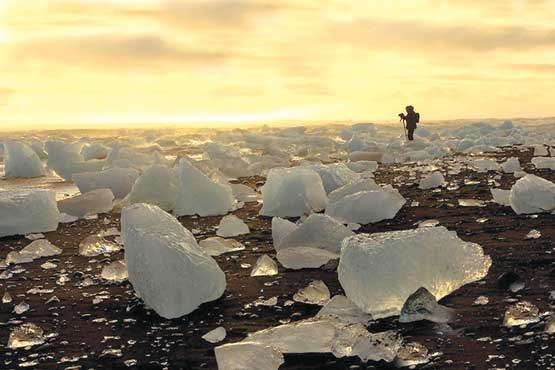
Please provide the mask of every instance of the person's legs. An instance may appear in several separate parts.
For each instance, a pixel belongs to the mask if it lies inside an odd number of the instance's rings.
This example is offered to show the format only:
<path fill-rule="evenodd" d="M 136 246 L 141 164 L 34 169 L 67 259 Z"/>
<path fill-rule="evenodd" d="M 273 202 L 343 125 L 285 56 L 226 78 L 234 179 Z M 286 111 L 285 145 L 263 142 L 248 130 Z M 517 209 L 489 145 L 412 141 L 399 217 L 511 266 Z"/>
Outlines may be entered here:
<path fill-rule="evenodd" d="M 408 127 L 408 139 L 409 141 L 413 141 L 414 137 L 413 137 L 415 129 L 412 127 Z"/>

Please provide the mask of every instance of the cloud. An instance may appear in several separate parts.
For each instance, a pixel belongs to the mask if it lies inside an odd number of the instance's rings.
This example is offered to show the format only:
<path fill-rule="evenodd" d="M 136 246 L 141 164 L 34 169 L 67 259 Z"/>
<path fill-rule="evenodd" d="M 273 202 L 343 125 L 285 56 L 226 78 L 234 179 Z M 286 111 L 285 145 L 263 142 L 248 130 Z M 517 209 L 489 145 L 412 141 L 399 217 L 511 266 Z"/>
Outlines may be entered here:
<path fill-rule="evenodd" d="M 508 64 L 504 66 L 510 69 L 523 71 L 536 73 L 541 74 L 549 74 L 551 78 L 555 72 L 555 64 Z"/>
<path fill-rule="evenodd" d="M 485 52 L 498 49 L 519 50 L 525 50 L 545 47 L 550 48 L 555 47 L 555 28 L 539 29 L 516 26 L 473 25 L 469 24 L 459 25 L 428 23 L 420 21 L 388 20 L 373 18 L 363 18 L 348 22 L 333 22 L 329 28 L 330 34 L 336 41 L 355 44 L 364 47 L 386 49 L 394 49 L 401 52 L 428 51 L 440 53 L 444 50 L 452 50 L 478 52 Z"/>

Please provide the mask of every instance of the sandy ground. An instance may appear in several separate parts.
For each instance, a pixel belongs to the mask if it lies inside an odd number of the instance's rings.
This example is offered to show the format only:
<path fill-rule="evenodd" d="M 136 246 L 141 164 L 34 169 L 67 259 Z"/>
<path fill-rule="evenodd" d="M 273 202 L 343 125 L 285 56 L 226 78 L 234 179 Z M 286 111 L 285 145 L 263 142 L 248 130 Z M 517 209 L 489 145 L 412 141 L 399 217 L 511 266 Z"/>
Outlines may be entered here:
<path fill-rule="evenodd" d="M 174 320 L 164 320 L 143 306 L 129 283 L 105 284 L 99 277 L 101 268 L 110 261 L 123 258 L 123 252 L 92 258 L 78 256 L 78 243 L 87 236 L 109 227 L 120 227 L 118 214 L 100 215 L 98 220 L 84 220 L 60 226 L 57 231 L 46 234 L 47 239 L 64 250 L 63 254 L 54 258 L 45 258 L 15 267 L 13 277 L 0 281 L 0 295 L 8 290 L 14 299 L 12 303 L 0 305 L 0 369 L 18 369 L 27 363 L 31 369 L 217 369 L 212 345 L 200 338 L 203 334 L 222 325 L 228 332 L 225 344 L 241 340 L 250 332 L 314 316 L 321 307 L 297 303 L 287 307 L 282 304 L 313 279 L 322 279 L 334 295 L 343 293 L 335 272 L 321 269 L 293 271 L 280 268 L 279 276 L 250 278 L 250 268 L 242 268 L 241 264 L 254 264 L 259 255 L 266 254 L 275 257 L 271 239 L 270 218 L 258 217 L 259 204 L 250 203 L 234 213 L 246 221 L 252 232 L 248 235 L 236 238 L 247 246 L 246 250 L 215 257 L 227 276 L 228 287 L 221 299 L 202 306 L 190 315 Z M 444 188 L 437 192 L 419 190 L 415 184 L 398 188 L 408 201 L 395 219 L 363 227 L 359 232 L 372 232 L 409 229 L 418 221 L 435 219 L 465 240 L 479 243 L 494 261 L 487 277 L 482 281 L 465 286 L 440 302 L 456 310 L 456 318 L 449 331 L 426 322 L 401 324 L 394 318 L 373 322 L 370 331 L 397 329 L 406 340 L 419 342 L 438 355 L 429 363 L 417 368 L 438 369 L 555 369 L 555 344 L 553 336 L 542 334 L 542 325 L 508 329 L 502 326 L 504 312 L 514 299 L 531 301 L 543 311 L 549 311 L 549 291 L 555 290 L 554 240 L 555 236 L 555 217 L 548 213 L 536 217 L 518 216 L 509 208 L 490 203 L 483 207 L 461 207 L 456 204 L 460 198 L 490 200 L 488 179 L 495 175 L 465 172 L 447 178 L 451 183 L 458 182 L 461 189 L 450 191 Z M 383 363 L 362 363 L 356 358 L 337 359 L 330 354 L 285 355 L 285 364 L 279 369 L 296 370 L 321 369 L 389 369 L 390 365 Z M 11 328 L 20 321 L 36 323 L 48 333 L 56 333 L 44 345 L 20 350 L 10 350 L 6 346 Z M 202 230 L 197 239 L 213 236 L 220 217 L 188 218 L 179 219 L 187 228 Z M 506 272 L 516 272 L 526 284 L 523 290 L 513 294 L 499 286 L 497 277 Z M 18 250 L 30 242 L 22 237 L 0 238 L 0 259 L 12 250 Z M 531 153 L 507 152 L 498 157 L 519 156 L 526 170 L 553 181 L 555 177 L 553 171 L 535 171 L 529 165 Z M 390 183 L 393 178 L 407 175 L 396 167 L 383 167 L 376 174 L 377 182 Z M 278 296 L 278 305 L 273 307 L 251 306 L 253 300 Z M 12 313 L 13 305 L 26 301 L 32 309 L 20 316 Z M 514 181 L 513 176 L 505 174 L 498 180 L 506 190 Z M 484 306 L 473 306 L 473 301 L 480 295 L 488 296 L 490 303 Z M 38 287 L 55 290 L 49 294 L 27 294 L 27 290 Z M 531 229 L 541 230 L 542 236 L 536 240 L 524 239 Z M 95 284 L 88 287 L 78 286 L 85 276 L 93 277 Z M 48 260 L 58 265 L 54 270 L 44 270 L 39 266 Z M 240 181 L 254 187 L 261 179 L 251 178 Z M 56 284 L 63 272 L 71 279 L 63 285 Z M 464 185 L 464 179 L 478 180 L 480 184 Z M 109 349 L 121 349 L 121 355 L 110 354 Z M 45 304 L 53 296 L 61 302 Z M 108 297 L 93 305 L 93 298 Z M 419 207 L 410 207 L 412 201 L 419 201 Z M 475 221 L 480 218 L 488 218 L 483 224 Z"/>

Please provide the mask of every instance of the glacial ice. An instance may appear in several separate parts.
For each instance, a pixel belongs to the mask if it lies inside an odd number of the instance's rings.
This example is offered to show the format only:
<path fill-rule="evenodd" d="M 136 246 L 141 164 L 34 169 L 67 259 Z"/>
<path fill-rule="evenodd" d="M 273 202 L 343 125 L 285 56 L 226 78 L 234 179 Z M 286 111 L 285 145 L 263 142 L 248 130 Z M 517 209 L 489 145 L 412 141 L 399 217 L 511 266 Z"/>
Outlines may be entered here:
<path fill-rule="evenodd" d="M 323 185 L 327 194 L 345 185 L 355 181 L 359 179 L 360 175 L 348 168 L 345 163 L 333 163 L 335 164 L 324 165 L 320 164 L 309 167 L 320 175 Z"/>
<path fill-rule="evenodd" d="M 296 293 L 294 294 L 293 299 L 296 302 L 324 306 L 330 299 L 330 292 L 328 288 L 324 282 L 320 280 L 314 280 L 309 283 L 306 287 L 302 288 Z"/>
<path fill-rule="evenodd" d="M 33 149 L 23 143 L 15 141 L 6 141 L 4 144 L 4 172 L 6 178 L 31 178 L 43 176 L 46 174 L 44 166 L 40 159 Z"/>
<path fill-rule="evenodd" d="M 123 209 L 121 223 L 122 236 L 125 247 L 125 260 L 128 268 L 129 280 L 140 297 L 161 316 L 168 319 L 183 316 L 195 310 L 200 304 L 218 299 L 223 293 L 226 287 L 225 275 L 214 259 L 204 252 L 198 245 L 193 235 L 173 217 L 156 206 L 144 204 L 134 204 Z M 186 164 L 182 170 L 187 170 Z"/>
<path fill-rule="evenodd" d="M 31 233 L 46 232 L 57 230 L 60 214 L 56 204 L 55 195 L 54 191 L 44 190 L 34 190 L 30 191 L 0 191 L 0 237 L 12 235 L 23 235 Z"/>
<path fill-rule="evenodd" d="M 502 168 L 501 167 L 495 160 L 487 158 L 481 158 L 483 159 L 478 159 L 474 160 L 473 165 L 477 172 L 482 173 L 484 173 L 490 171 L 498 171 Z"/>
<path fill-rule="evenodd" d="M 80 242 L 79 247 L 79 253 L 81 256 L 92 257 L 97 256 L 102 254 L 106 254 L 118 251 L 121 249 L 121 246 L 102 237 L 98 235 L 90 235 Z"/>
<path fill-rule="evenodd" d="M 427 348 L 423 345 L 419 343 L 415 342 L 410 342 L 408 343 L 404 343 L 398 351 L 397 356 L 395 360 L 395 366 L 399 368 L 402 367 L 407 367 L 411 369 L 415 368 L 416 365 L 425 364 L 429 362 L 431 357 Z"/>
<path fill-rule="evenodd" d="M 291 217 L 298 217 L 323 210 L 327 202 L 327 196 L 320 176 L 313 170 L 307 168 L 297 167 L 291 168 L 274 168 L 269 171 L 266 182 L 262 188 L 263 204 L 260 214 L 266 216 Z"/>
<path fill-rule="evenodd" d="M 419 185 L 419 189 L 423 190 L 432 189 L 436 188 L 442 185 L 445 181 L 445 179 L 442 173 L 438 171 L 436 171 L 429 174 L 421 179 Z"/>
<path fill-rule="evenodd" d="M 278 217 L 273 217 L 271 225 L 272 236 L 274 247 L 276 250 L 280 248 L 283 240 L 286 236 L 290 234 L 299 227 L 294 223 L 285 219 Z"/>
<path fill-rule="evenodd" d="M 124 260 L 118 260 L 111 263 L 103 267 L 101 272 L 101 276 L 104 280 L 116 282 L 120 282 L 124 281 L 128 279 L 128 274 L 126 265 Z"/>
<path fill-rule="evenodd" d="M 554 211 L 555 207 L 555 184 L 540 177 L 530 174 L 528 174 L 517 181 L 510 190 L 510 203 L 513 210 L 518 214 L 529 214 Z"/>
<path fill-rule="evenodd" d="M 291 269 L 318 268 L 324 265 L 331 260 L 338 259 L 340 255 L 320 248 L 300 247 L 296 247 L 292 248 L 284 248 L 277 250 L 276 257 L 280 264 L 286 268 Z"/>
<path fill-rule="evenodd" d="M 81 193 L 86 193 L 94 190 L 106 188 L 110 189 L 116 199 L 122 199 L 130 192 L 136 180 L 139 176 L 139 172 L 135 169 L 131 168 L 112 168 L 98 172 L 89 172 L 77 173 L 72 176 L 73 181 L 79 189 Z"/>
<path fill-rule="evenodd" d="M 422 287 L 407 298 L 401 310 L 399 322 L 404 323 L 425 320 L 437 323 L 448 323 L 452 318 L 453 314 L 452 310 L 437 303 L 436 299 L 426 288 Z"/>
<path fill-rule="evenodd" d="M 538 169 L 546 169 L 555 170 L 555 158 L 551 157 L 536 157 L 532 158 L 531 163 Z"/>
<path fill-rule="evenodd" d="M 501 165 L 503 172 L 508 173 L 513 173 L 521 171 L 521 167 L 519 159 L 516 157 L 512 157 L 510 158 L 509 158 L 503 163 Z"/>
<path fill-rule="evenodd" d="M 510 190 L 506 190 L 500 189 L 491 188 L 490 191 L 492 195 L 493 199 L 494 202 L 501 205 L 506 206 L 511 206 L 510 199 Z"/>
<path fill-rule="evenodd" d="M 110 189 L 97 189 L 74 197 L 65 199 L 58 201 L 58 209 L 62 212 L 69 215 L 81 218 L 91 214 L 109 213 L 112 210 L 113 206 L 114 195 Z"/>
<path fill-rule="evenodd" d="M 54 245 L 49 241 L 45 239 L 39 239 L 35 240 L 19 251 L 20 254 L 32 257 L 34 259 L 45 257 L 49 257 L 61 254 L 62 250 Z"/>
<path fill-rule="evenodd" d="M 328 194 L 329 202 L 332 203 L 337 201 L 349 195 L 357 193 L 363 191 L 368 191 L 381 190 L 381 187 L 375 183 L 376 182 L 372 179 L 363 178 L 350 183 L 343 186 L 335 190 Z"/>
<path fill-rule="evenodd" d="M 234 199 L 231 188 L 229 185 L 216 182 L 203 173 L 186 159 L 182 158 L 177 169 L 179 184 L 174 212 L 177 216 L 192 215 L 207 216 L 224 215 L 236 208 Z"/>
<path fill-rule="evenodd" d="M 175 171 L 163 165 L 155 164 L 146 169 L 140 177 L 134 183 L 130 192 L 124 200 L 130 204 L 141 203 L 146 203 L 158 206 L 164 210 L 169 211 L 173 210 L 176 203 L 177 193 L 180 185 Z"/>
<path fill-rule="evenodd" d="M 255 265 L 252 270 L 250 275 L 251 277 L 258 276 L 273 276 L 278 274 L 278 267 L 276 263 L 272 258 L 267 255 L 261 255 L 257 260 Z"/>
<path fill-rule="evenodd" d="M 399 314 L 404 303 L 411 294 L 421 287 L 425 287 L 439 300 L 465 284 L 482 279 L 487 273 L 491 264 L 490 256 L 485 256 L 482 248 L 477 244 L 465 242 L 458 238 L 455 232 L 448 231 L 444 226 L 401 231 L 378 233 L 370 235 L 362 234 L 347 238 L 343 243 L 338 271 L 339 280 L 348 298 L 364 311 L 371 314 L 375 319 Z"/>
<path fill-rule="evenodd" d="M 345 224 L 351 223 L 368 224 L 394 218 L 397 213 L 407 201 L 399 194 L 398 190 L 385 188 L 381 190 L 371 191 L 363 191 L 346 196 L 335 202 L 329 204 L 325 212 L 328 215 Z"/>
<path fill-rule="evenodd" d="M 316 315 L 316 318 L 322 318 L 331 317 L 348 324 L 360 323 L 365 325 L 372 321 L 372 316 L 364 312 L 345 296 L 341 295 L 336 295 L 329 300 Z"/>
<path fill-rule="evenodd" d="M 539 308 L 533 304 L 529 302 L 525 301 L 521 301 L 509 307 L 505 313 L 503 322 L 504 326 L 510 327 L 517 326 L 525 325 L 538 322 L 540 319 L 540 315 Z"/>
<path fill-rule="evenodd" d="M 11 349 L 15 349 L 28 347 L 43 344 L 45 341 L 44 333 L 43 329 L 36 325 L 32 323 L 24 323 L 12 329 L 9 336 L 8 343 L 7 347 Z"/>
<path fill-rule="evenodd" d="M 96 172 L 101 171 L 106 164 L 106 160 L 95 160 L 85 161 L 83 156 L 80 153 L 82 147 L 82 143 L 71 143 L 60 141 L 48 141 L 45 145 L 48 155 L 48 159 L 47 163 L 49 168 L 53 170 L 61 177 L 67 181 L 72 180 L 72 176 L 77 173 L 88 172 Z"/>
<path fill-rule="evenodd" d="M 112 149 L 100 143 L 94 143 L 86 145 L 82 148 L 81 153 L 85 161 L 96 159 L 105 159 L 109 154 Z"/>
<path fill-rule="evenodd" d="M 203 240 L 198 243 L 200 248 L 206 253 L 210 256 L 219 256 L 226 253 L 234 252 L 244 250 L 245 246 L 241 243 L 235 240 L 231 239 L 226 239 L 219 237 L 210 237 Z"/>
<path fill-rule="evenodd" d="M 273 243 L 276 250 L 287 248 L 303 247 L 324 249 L 334 253 L 339 254 L 341 247 L 341 243 L 346 237 L 354 235 L 354 233 L 338 222 L 329 216 L 322 214 L 312 214 L 298 227 L 293 230 L 288 234 L 283 236 L 278 243 Z"/>
<path fill-rule="evenodd" d="M 215 354 L 218 370 L 277 370 L 284 362 L 284 358 L 281 352 L 270 346 L 255 342 L 240 342 L 238 343 L 226 344 L 215 348 Z"/>
<path fill-rule="evenodd" d="M 227 215 L 222 218 L 218 226 L 216 234 L 217 235 L 224 238 L 237 236 L 247 234 L 250 232 L 249 228 L 246 223 L 244 223 L 241 219 L 234 215 Z"/>
<path fill-rule="evenodd" d="M 362 362 L 373 361 L 381 361 L 392 362 L 396 357 L 402 343 L 401 337 L 395 331 L 389 331 L 377 333 L 371 333 L 361 324 L 354 324 L 338 329 L 333 341 L 331 351 L 337 358 L 357 356 Z"/>
<path fill-rule="evenodd" d="M 226 336 L 226 331 L 224 327 L 219 327 L 202 336 L 202 340 L 203 339 L 210 343 L 216 343 L 220 342 L 224 340 Z"/>

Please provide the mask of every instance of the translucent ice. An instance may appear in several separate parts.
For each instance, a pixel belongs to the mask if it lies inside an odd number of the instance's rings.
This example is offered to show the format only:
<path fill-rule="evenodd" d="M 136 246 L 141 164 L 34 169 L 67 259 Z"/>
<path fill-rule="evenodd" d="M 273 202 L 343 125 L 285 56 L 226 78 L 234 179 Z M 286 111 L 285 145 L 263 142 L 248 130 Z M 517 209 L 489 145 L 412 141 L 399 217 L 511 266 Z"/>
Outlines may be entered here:
<path fill-rule="evenodd" d="M 429 174 L 421 179 L 419 185 L 419 189 L 423 190 L 436 188 L 442 185 L 445 181 L 445 179 L 442 173 L 438 171 L 436 171 Z"/>
<path fill-rule="evenodd" d="M 202 340 L 203 339 L 210 343 L 216 343 L 220 342 L 224 340 L 226 336 L 226 331 L 224 327 L 219 327 L 202 336 Z"/>
<path fill-rule="evenodd" d="M 243 250 L 245 249 L 245 246 L 241 243 L 232 239 L 226 239 L 219 237 L 211 237 L 203 240 L 199 242 L 199 245 L 202 250 L 210 256 L 218 256 L 227 253 Z"/>
<path fill-rule="evenodd" d="M 42 190 L 33 190 L 31 191 L 4 191 L 0 192 L 0 237 L 11 235 L 23 235 L 33 233 L 53 231 L 57 229 L 60 215 L 56 203 L 54 191 Z"/>
<path fill-rule="evenodd" d="M 250 276 L 273 276 L 278 274 L 278 267 L 276 263 L 272 258 L 267 255 L 263 255 L 258 258 L 254 267 L 251 272 Z"/>
<path fill-rule="evenodd" d="M 230 186 L 226 184 L 217 183 L 194 166 L 184 158 L 179 161 L 178 173 L 179 185 L 174 213 L 179 216 L 197 214 L 202 217 L 206 216 L 223 215 L 235 209 L 235 201 Z"/>
<path fill-rule="evenodd" d="M 513 173 L 521 171 L 520 161 L 519 161 L 518 157 L 512 157 L 508 159 L 503 163 L 501 165 L 503 172 L 508 173 Z"/>
<path fill-rule="evenodd" d="M 378 333 L 371 333 L 361 324 L 354 324 L 346 326 L 339 327 L 333 340 L 331 351 L 337 358 L 357 356 L 362 362 L 373 361 L 381 361 L 392 362 L 396 357 L 401 345 L 402 340 L 398 334 L 393 331 L 389 331 Z"/>
<path fill-rule="evenodd" d="M 283 354 L 271 346 L 253 342 L 238 342 L 240 343 L 226 344 L 215 348 L 215 354 L 218 370 L 277 370 L 284 362 Z"/>
<path fill-rule="evenodd" d="M 446 323 L 450 321 L 453 315 L 452 310 L 437 303 L 436 299 L 427 289 L 422 287 L 408 297 L 401 310 L 399 322 L 405 323 L 424 320 L 439 323 Z"/>
<path fill-rule="evenodd" d="M 54 245 L 46 239 L 39 239 L 32 242 L 22 249 L 19 253 L 25 255 L 32 257 L 34 259 L 45 257 L 49 257 L 61 254 L 62 250 Z"/>
<path fill-rule="evenodd" d="M 358 180 L 360 175 L 348 168 L 345 163 L 333 163 L 335 164 L 323 165 L 316 165 L 309 167 L 320 175 L 326 193 L 329 193 L 341 187 L 354 181 Z"/>
<path fill-rule="evenodd" d="M 551 157 L 536 157 L 531 159 L 531 161 L 534 166 L 538 169 L 546 169 L 555 170 L 555 158 Z"/>
<path fill-rule="evenodd" d="M 501 169 L 500 165 L 494 160 L 492 159 L 486 158 L 482 158 L 484 159 L 478 159 L 474 160 L 473 165 L 477 172 L 482 173 L 484 173 L 490 171 L 497 171 Z"/>
<path fill-rule="evenodd" d="M 312 214 L 298 227 L 280 239 L 278 244 L 274 243 L 276 250 L 287 248 L 303 247 L 324 249 L 337 254 L 340 252 L 342 240 L 355 234 L 353 232 L 329 216 L 321 214 Z"/>
<path fill-rule="evenodd" d="M 526 239 L 539 239 L 541 236 L 542 235 L 540 231 L 538 230 L 533 229 L 526 235 Z"/>
<path fill-rule="evenodd" d="M 118 260 L 120 261 L 115 261 L 103 267 L 101 274 L 102 278 L 108 281 L 120 282 L 124 281 L 128 279 L 128 274 L 126 265 L 124 260 Z"/>
<path fill-rule="evenodd" d="M 491 188 L 490 191 L 492 195 L 494 202 L 501 205 L 506 206 L 510 206 L 510 190 L 506 190 L 500 189 Z"/>
<path fill-rule="evenodd" d="M 271 226 L 273 243 L 276 250 L 280 248 L 284 238 L 299 227 L 294 223 L 285 219 L 278 217 L 273 217 Z"/>
<path fill-rule="evenodd" d="M 371 315 L 364 312 L 345 296 L 341 295 L 336 295 L 328 302 L 323 306 L 321 310 L 317 313 L 316 318 L 332 317 L 348 324 L 360 323 L 367 325 L 372 319 Z"/>
<path fill-rule="evenodd" d="M 299 217 L 305 214 L 321 211 L 325 208 L 327 201 L 327 196 L 320 176 L 313 170 L 307 168 L 297 167 L 292 168 L 274 168 L 269 171 L 266 182 L 262 189 L 263 201 L 263 206 L 259 214 L 266 216 L 291 217 Z"/>
<path fill-rule="evenodd" d="M 111 253 L 120 250 L 121 246 L 102 237 L 98 235 L 92 235 L 85 238 L 79 245 L 79 254 L 83 256 L 90 257 L 96 256 L 107 253 Z"/>
<path fill-rule="evenodd" d="M 510 196 L 510 201 L 512 209 L 518 214 L 530 214 L 544 212 L 549 212 L 555 210 L 555 184 L 537 176 L 530 174 L 528 174 L 517 181 L 511 189 Z"/>
<path fill-rule="evenodd" d="M 363 191 L 381 190 L 381 187 L 375 183 L 376 182 L 372 179 L 363 178 L 347 184 L 335 190 L 328 194 L 329 202 L 332 203 L 337 201 L 346 196 Z"/>
<path fill-rule="evenodd" d="M 58 209 L 62 212 L 69 215 L 81 218 L 89 214 L 109 213 L 112 210 L 114 197 L 110 189 L 98 189 L 77 196 L 61 200 L 58 203 Z"/>
<path fill-rule="evenodd" d="M 5 177 L 10 178 L 30 178 L 44 176 L 46 173 L 44 166 L 35 151 L 25 144 L 15 141 L 6 141 L 4 144 L 4 169 Z"/>
<path fill-rule="evenodd" d="M 515 326 L 525 325 L 538 322 L 540 318 L 539 308 L 533 304 L 529 302 L 525 301 L 521 301 L 509 307 L 505 313 L 504 318 L 504 326 L 510 327 Z"/>
<path fill-rule="evenodd" d="M 83 156 L 80 153 L 82 145 L 81 143 L 70 143 L 59 141 L 49 141 L 45 143 L 48 154 L 48 167 L 56 172 L 59 176 L 68 181 L 71 181 L 73 175 L 77 173 L 88 172 L 96 172 L 101 171 L 106 164 L 106 160 L 95 160 L 85 161 Z"/>
<path fill-rule="evenodd" d="M 405 367 L 414 368 L 416 365 L 428 363 L 430 361 L 430 357 L 428 353 L 428 349 L 423 345 L 416 342 L 409 342 L 402 345 L 397 354 L 395 361 L 395 365 L 398 367 Z"/>
<path fill-rule="evenodd" d="M 146 203 L 158 206 L 167 211 L 173 210 L 175 206 L 179 184 L 178 178 L 175 171 L 163 165 L 156 164 L 147 168 L 141 176 L 134 183 L 131 191 L 128 195 L 126 199 L 130 204 L 139 203 Z"/>
<path fill-rule="evenodd" d="M 405 198 L 402 197 L 396 189 L 384 189 L 377 191 L 363 191 L 344 197 L 337 201 L 329 204 L 326 210 L 326 214 L 343 223 L 350 223 L 367 224 L 393 218 L 406 202 Z"/>
<path fill-rule="evenodd" d="M 327 303 L 330 299 L 330 292 L 328 288 L 323 281 L 319 280 L 315 280 L 310 282 L 308 286 L 301 288 L 298 292 L 294 294 L 293 299 L 294 301 L 302 303 L 318 305 L 323 305 Z"/>
<path fill-rule="evenodd" d="M 110 148 L 100 143 L 95 143 L 93 144 L 86 145 L 82 148 L 81 153 L 86 161 L 93 159 L 103 159 L 107 157 L 111 150 Z"/>
<path fill-rule="evenodd" d="M 144 204 L 136 204 L 122 209 L 122 236 L 125 247 L 125 258 L 129 275 L 129 280 L 140 297 L 161 316 L 165 318 L 176 318 L 194 311 L 200 304 L 218 299 L 223 293 L 226 287 L 225 275 L 214 259 L 204 252 L 198 245 L 193 235 L 173 217 L 156 206 Z"/>
<path fill-rule="evenodd" d="M 276 257 L 281 264 L 285 267 L 291 269 L 318 268 L 324 265 L 331 260 L 339 258 L 339 254 L 334 253 L 320 248 L 300 247 L 296 247 L 292 248 L 284 248 L 277 250 Z"/>
<path fill-rule="evenodd" d="M 111 190 L 115 198 L 120 199 L 124 198 L 131 190 L 136 180 L 139 176 L 139 172 L 135 169 L 131 168 L 111 168 L 106 170 L 98 172 L 87 172 L 74 174 L 72 178 L 74 182 L 79 189 L 81 193 L 86 193 L 94 190 L 107 188 Z"/>
<path fill-rule="evenodd" d="M 22 348 L 37 345 L 43 344 L 45 340 L 44 335 L 43 329 L 36 325 L 31 323 L 26 323 L 21 325 L 14 328 L 11 332 L 9 336 L 8 343 L 8 348 L 13 349 Z"/>
<path fill-rule="evenodd" d="M 491 264 L 491 259 L 485 255 L 482 248 L 476 244 L 462 241 L 456 234 L 441 226 L 411 230 L 380 233 L 369 235 L 362 233 L 344 240 L 338 271 L 339 280 L 348 298 L 364 311 L 371 314 L 375 318 L 382 318 L 399 314 L 404 303 L 411 294 L 421 287 L 427 288 L 438 300 L 468 283 L 482 279 L 487 273 Z"/>
<path fill-rule="evenodd" d="M 241 219 L 234 215 L 227 215 L 222 218 L 218 226 L 216 234 L 221 237 L 232 237 L 247 234 L 250 232 L 249 228 L 246 223 L 244 223 Z"/>

